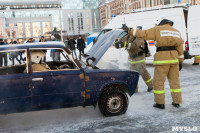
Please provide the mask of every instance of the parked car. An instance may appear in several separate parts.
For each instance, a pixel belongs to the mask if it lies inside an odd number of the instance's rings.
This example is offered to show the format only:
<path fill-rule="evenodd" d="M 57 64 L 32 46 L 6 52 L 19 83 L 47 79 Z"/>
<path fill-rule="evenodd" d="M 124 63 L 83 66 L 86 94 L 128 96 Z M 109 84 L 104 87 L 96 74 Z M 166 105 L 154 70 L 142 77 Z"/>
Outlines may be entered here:
<path fill-rule="evenodd" d="M 92 64 L 77 61 L 77 59 L 73 59 L 68 48 L 64 47 L 64 43 L 60 42 L 38 42 L 36 43 L 14 45 L 12 46 L 6 45 L 0 46 L 0 53 L 4 52 L 8 53 L 11 51 L 18 51 L 23 52 L 23 56 L 27 60 L 21 64 L 11 65 L 0 67 L 0 113 L 5 114 L 17 112 L 34 111 L 36 110 L 51 109 L 66 107 L 84 106 L 97 105 L 97 103 L 102 114 L 106 116 L 114 116 L 122 114 L 126 112 L 128 105 L 128 100 L 127 93 L 130 97 L 133 95 L 138 83 L 139 76 L 138 72 L 130 70 L 122 70 L 100 69 L 94 66 L 102 56 L 102 54 L 98 53 L 98 58 L 96 55 L 98 51 L 94 52 L 93 56 L 89 50 L 87 61 L 92 58 L 93 60 Z M 53 61 L 54 60 L 50 57 L 52 50 L 56 51 L 60 53 L 60 59 Z M 101 46 L 104 48 L 108 43 L 104 41 Z M 41 58 L 46 55 L 46 63 Z M 39 66 L 43 69 L 36 69 L 35 66 Z M 120 30 L 115 36 L 124 31 Z M 111 40 L 115 40 L 114 36 Z M 107 42 L 110 42 L 109 38 Z M 102 49 L 99 48 L 100 52 Z"/>

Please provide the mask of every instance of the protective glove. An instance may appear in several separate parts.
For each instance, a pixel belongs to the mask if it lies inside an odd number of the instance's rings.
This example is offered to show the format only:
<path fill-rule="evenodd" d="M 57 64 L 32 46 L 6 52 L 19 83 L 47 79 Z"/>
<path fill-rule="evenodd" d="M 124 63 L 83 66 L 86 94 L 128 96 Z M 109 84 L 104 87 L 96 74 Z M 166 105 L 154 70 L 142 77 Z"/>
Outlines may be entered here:
<path fill-rule="evenodd" d="M 126 24 L 122 24 L 122 29 L 127 32 L 129 31 L 129 29 Z"/>
<path fill-rule="evenodd" d="M 116 42 L 115 44 L 115 48 L 119 49 L 120 48 L 119 43 L 120 42 Z"/>
<path fill-rule="evenodd" d="M 120 42 L 120 47 L 123 48 L 125 47 L 124 42 Z"/>
<path fill-rule="evenodd" d="M 179 63 L 179 71 L 181 71 L 182 67 L 182 63 Z"/>

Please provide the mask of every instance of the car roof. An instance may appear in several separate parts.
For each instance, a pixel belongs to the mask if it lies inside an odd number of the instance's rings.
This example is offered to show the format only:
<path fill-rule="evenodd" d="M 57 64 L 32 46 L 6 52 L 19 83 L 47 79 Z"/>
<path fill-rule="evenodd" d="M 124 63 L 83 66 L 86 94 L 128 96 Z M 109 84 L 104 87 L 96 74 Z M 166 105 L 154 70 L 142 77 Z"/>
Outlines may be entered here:
<path fill-rule="evenodd" d="M 0 45 L 0 51 L 9 50 L 24 49 L 33 48 L 37 49 L 38 48 L 64 48 L 64 43 L 62 42 L 48 41 L 50 42 L 42 42 L 32 43 L 18 44 L 4 45 Z"/>

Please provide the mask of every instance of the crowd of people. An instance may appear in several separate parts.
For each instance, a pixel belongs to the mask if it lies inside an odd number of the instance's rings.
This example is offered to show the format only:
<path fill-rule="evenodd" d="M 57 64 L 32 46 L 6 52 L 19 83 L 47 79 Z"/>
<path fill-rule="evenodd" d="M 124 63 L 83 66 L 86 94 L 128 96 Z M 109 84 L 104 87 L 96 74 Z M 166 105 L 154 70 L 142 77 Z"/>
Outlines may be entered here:
<path fill-rule="evenodd" d="M 77 48 L 79 52 L 79 58 L 80 60 L 81 59 L 81 55 L 85 54 L 84 53 L 84 49 L 86 46 L 85 42 L 81 35 L 80 35 L 76 41 L 73 37 L 66 38 L 68 43 L 66 47 L 68 47 L 71 51 L 73 58 L 74 58 L 78 59 L 77 57 L 76 50 Z M 12 63 L 12 65 L 15 65 L 15 61 L 16 61 L 20 64 L 26 60 L 22 57 L 23 52 L 18 52 L 12 51 L 14 52 L 5 53 L 7 52 L 1 52 L 0 55 L 0 67 L 4 66 L 2 65 L 7 66 L 8 64 L 8 58 Z M 54 49 L 52 49 L 50 53 L 50 56 L 54 62 L 55 61 L 60 60 L 60 52 L 58 50 Z M 17 40 L 13 41 L 12 39 L 9 43 L 7 43 L 2 39 L 0 39 L 0 45 L 15 45 L 23 43 Z M 47 41 L 44 36 L 42 36 L 39 38 L 39 42 L 45 42 Z M 33 43 L 36 41 L 32 38 L 30 38 L 24 43 Z M 59 41 L 53 36 L 51 36 L 50 39 L 47 40 L 51 41 Z M 43 60 L 46 61 L 46 57 L 45 55 Z M 45 54 L 46 56 L 46 52 L 48 51 L 43 51 Z"/>

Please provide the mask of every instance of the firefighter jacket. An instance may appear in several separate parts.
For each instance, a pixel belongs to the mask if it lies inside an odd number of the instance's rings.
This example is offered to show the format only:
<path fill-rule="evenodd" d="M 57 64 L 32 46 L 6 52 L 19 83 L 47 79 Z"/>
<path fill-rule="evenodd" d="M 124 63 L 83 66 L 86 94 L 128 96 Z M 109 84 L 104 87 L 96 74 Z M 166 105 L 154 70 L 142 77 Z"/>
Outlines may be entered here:
<path fill-rule="evenodd" d="M 175 50 L 166 51 L 162 51 L 156 52 L 156 54 L 154 56 L 154 65 L 163 65 L 172 64 L 176 64 L 180 62 L 183 62 L 184 58 L 183 53 L 183 40 L 182 40 L 180 32 L 168 24 L 164 24 L 166 25 L 156 26 L 147 30 L 137 30 L 133 29 L 129 34 L 133 33 L 131 34 L 134 36 L 143 38 L 145 40 L 153 40 L 157 43 L 155 45 L 158 49 L 158 47 L 175 46 Z"/>
<path fill-rule="evenodd" d="M 153 87 L 153 83 L 151 75 L 149 73 L 146 68 L 145 59 L 145 54 L 144 50 L 145 46 L 145 42 L 142 38 L 130 36 L 129 39 L 127 35 L 124 40 L 123 38 L 124 43 L 126 40 L 127 42 L 127 51 L 129 55 L 128 59 L 130 64 L 130 68 L 139 72 L 147 86 L 148 86 L 148 91 L 151 91 Z"/>
<path fill-rule="evenodd" d="M 145 59 L 145 55 L 143 50 L 141 49 L 144 49 L 145 46 L 144 45 L 145 43 L 143 39 L 141 38 L 135 37 L 137 38 L 130 38 L 128 41 L 128 45 L 127 50 L 129 54 L 129 60 L 132 60 L 134 58 L 134 61 L 143 61 L 144 63 Z M 141 52 L 144 54 L 138 56 L 138 57 L 131 57 L 138 54 L 139 53 Z"/>

